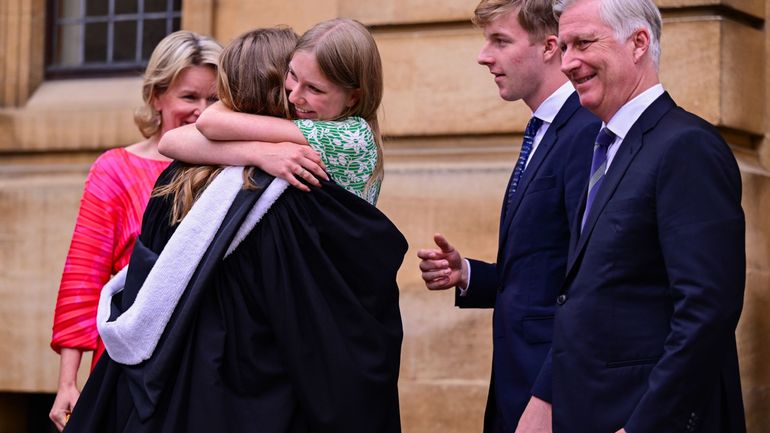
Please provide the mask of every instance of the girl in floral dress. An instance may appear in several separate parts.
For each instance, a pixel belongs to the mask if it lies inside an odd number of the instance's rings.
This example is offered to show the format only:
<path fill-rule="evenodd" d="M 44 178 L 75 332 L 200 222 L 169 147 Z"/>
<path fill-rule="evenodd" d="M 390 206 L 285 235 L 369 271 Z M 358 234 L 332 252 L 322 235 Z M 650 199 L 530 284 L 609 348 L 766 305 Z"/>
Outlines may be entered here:
<path fill-rule="evenodd" d="M 290 60 L 285 86 L 295 121 L 232 111 L 220 103 L 211 106 L 195 123 L 165 135 L 159 146 L 161 152 L 173 158 L 196 164 L 250 165 L 259 167 L 270 174 L 284 179 L 299 189 L 308 190 L 302 180 L 318 187 L 318 178 L 326 178 L 325 167 L 332 179 L 349 191 L 373 204 L 377 202 L 383 175 L 381 141 L 377 115 L 383 92 L 381 60 L 374 39 L 361 23 L 348 19 L 334 19 L 317 24 L 301 37 Z"/>

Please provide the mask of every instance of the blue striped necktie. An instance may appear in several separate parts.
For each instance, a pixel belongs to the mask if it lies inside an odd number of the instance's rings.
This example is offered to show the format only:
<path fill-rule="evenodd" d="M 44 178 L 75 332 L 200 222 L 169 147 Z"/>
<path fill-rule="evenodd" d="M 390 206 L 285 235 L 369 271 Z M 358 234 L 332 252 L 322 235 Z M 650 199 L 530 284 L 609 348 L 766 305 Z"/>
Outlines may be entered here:
<path fill-rule="evenodd" d="M 585 209 L 581 223 L 581 231 L 588 217 L 592 204 L 603 181 L 607 167 L 607 151 L 610 145 L 614 142 L 616 135 L 605 126 L 599 132 L 596 139 L 595 144 L 591 168 L 591 174 L 589 182 L 587 199 Z"/>
<path fill-rule="evenodd" d="M 529 121 L 526 127 L 519 157 L 514 170 L 513 175 L 507 197 L 507 207 L 511 204 L 513 195 L 517 188 L 526 165 L 527 160 L 534 146 L 534 139 L 539 129 L 543 125 L 543 120 L 533 116 Z"/>

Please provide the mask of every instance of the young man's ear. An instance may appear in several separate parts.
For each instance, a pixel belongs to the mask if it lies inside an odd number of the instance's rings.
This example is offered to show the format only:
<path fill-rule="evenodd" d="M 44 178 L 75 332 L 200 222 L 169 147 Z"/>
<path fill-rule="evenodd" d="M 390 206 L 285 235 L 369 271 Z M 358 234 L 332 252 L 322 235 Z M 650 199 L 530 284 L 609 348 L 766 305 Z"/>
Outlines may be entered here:
<path fill-rule="evenodd" d="M 543 42 L 543 52 L 544 60 L 548 61 L 555 56 L 559 56 L 562 54 L 559 47 L 557 35 L 548 35 Z"/>

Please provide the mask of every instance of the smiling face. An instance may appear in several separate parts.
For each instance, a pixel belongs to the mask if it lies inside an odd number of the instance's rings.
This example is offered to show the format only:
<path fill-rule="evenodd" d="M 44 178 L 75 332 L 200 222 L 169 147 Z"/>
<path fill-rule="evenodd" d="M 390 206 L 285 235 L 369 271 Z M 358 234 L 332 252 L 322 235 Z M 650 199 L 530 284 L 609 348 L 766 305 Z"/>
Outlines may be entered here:
<path fill-rule="evenodd" d="M 562 70 L 574 85 L 579 95 L 581 104 L 606 122 L 625 104 L 647 88 L 650 71 L 649 62 L 641 60 L 650 44 L 646 30 L 638 30 L 621 42 L 617 39 L 613 30 L 600 17 L 600 0 L 587 0 L 577 2 L 564 11 L 560 18 L 559 41 L 562 51 Z"/>
<path fill-rule="evenodd" d="M 183 69 L 167 89 L 153 98 L 153 107 L 160 113 L 161 119 L 160 136 L 165 132 L 183 125 L 195 123 L 202 111 L 217 99 L 216 88 L 216 71 L 210 66 L 192 66 Z"/>
<path fill-rule="evenodd" d="M 497 18 L 483 28 L 485 41 L 477 60 L 479 64 L 487 66 L 499 89 L 500 98 L 508 101 L 523 100 L 532 108 L 532 102 L 538 95 L 542 80 L 544 65 L 544 45 L 538 43 L 534 44 L 530 41 L 530 36 L 521 26 L 518 20 L 518 8 Z"/>
<path fill-rule="evenodd" d="M 289 101 L 294 107 L 297 117 L 301 119 L 324 120 L 332 120 L 338 118 L 345 109 L 354 105 L 356 101 L 356 90 L 345 88 L 332 82 L 323 74 L 313 53 L 305 51 L 296 51 L 289 64 L 289 71 L 286 78 L 285 87 L 289 95 Z"/>

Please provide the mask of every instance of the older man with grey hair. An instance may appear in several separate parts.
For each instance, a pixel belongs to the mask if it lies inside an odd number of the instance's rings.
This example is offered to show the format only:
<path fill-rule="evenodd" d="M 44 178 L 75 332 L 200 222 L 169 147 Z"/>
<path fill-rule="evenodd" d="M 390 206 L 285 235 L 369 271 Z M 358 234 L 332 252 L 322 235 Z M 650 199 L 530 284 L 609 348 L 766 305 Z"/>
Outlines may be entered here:
<path fill-rule="evenodd" d="M 553 377 L 553 428 L 556 433 L 666 433 L 670 432 L 743 433 L 745 426 L 734 331 L 741 313 L 745 276 L 744 216 L 741 206 L 741 178 L 734 156 L 714 127 L 677 106 L 659 82 L 658 73 L 661 16 L 652 0 L 557 0 L 555 10 L 560 13 L 559 42 L 563 52 L 562 69 L 576 88 L 581 104 L 604 121 L 595 143 L 590 178 L 577 213 L 564 284 L 558 300 L 550 359 Z"/>

